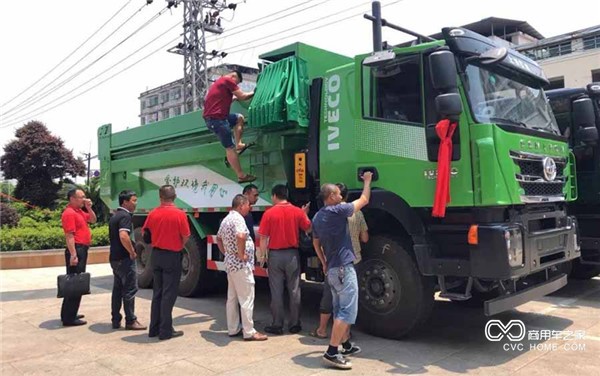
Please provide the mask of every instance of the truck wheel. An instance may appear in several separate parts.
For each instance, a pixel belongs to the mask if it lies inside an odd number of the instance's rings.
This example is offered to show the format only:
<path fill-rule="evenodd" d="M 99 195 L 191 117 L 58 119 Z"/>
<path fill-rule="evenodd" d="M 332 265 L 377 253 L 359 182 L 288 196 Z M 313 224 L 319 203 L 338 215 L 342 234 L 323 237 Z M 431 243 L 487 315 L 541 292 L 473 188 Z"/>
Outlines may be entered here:
<path fill-rule="evenodd" d="M 179 295 L 186 297 L 208 293 L 214 291 L 221 279 L 218 272 L 213 271 L 206 269 L 206 242 L 199 239 L 196 235 L 192 235 L 184 247 L 182 254 L 182 273 L 179 286 Z"/>
<path fill-rule="evenodd" d="M 404 246 L 397 241 L 385 236 L 374 236 L 367 245 L 363 255 L 363 260 L 358 266 L 359 306 L 358 324 L 366 331 L 374 335 L 387 338 L 399 338 L 406 335 L 417 328 L 429 318 L 433 306 L 434 298 L 433 283 L 430 279 L 421 275 L 414 260 L 406 250 L 409 246 L 407 241 Z"/>
<path fill-rule="evenodd" d="M 143 242 L 142 237 L 142 228 L 140 227 L 134 228 L 135 248 L 137 256 L 136 261 L 138 285 L 141 288 L 152 288 L 153 272 L 151 264 L 151 254 L 152 246 Z"/>
<path fill-rule="evenodd" d="M 593 265 L 581 264 L 580 259 L 573 260 L 573 265 L 571 273 L 568 277 L 575 279 L 586 280 L 591 279 L 600 274 L 600 265 Z"/>

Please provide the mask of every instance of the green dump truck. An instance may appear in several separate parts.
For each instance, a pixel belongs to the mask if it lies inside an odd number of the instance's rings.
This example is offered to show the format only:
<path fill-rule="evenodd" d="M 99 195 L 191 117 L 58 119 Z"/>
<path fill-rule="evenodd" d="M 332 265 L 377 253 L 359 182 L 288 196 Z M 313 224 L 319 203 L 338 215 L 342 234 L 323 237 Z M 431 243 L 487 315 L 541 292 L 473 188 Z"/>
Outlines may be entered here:
<path fill-rule="evenodd" d="M 270 189 L 276 183 L 288 184 L 294 204 L 312 203 L 313 214 L 318 208 L 318 186 L 325 182 L 345 182 L 356 196 L 363 185 L 359 177 L 364 170 L 374 171 L 373 196 L 364 211 L 371 233 L 358 273 L 360 289 L 359 322 L 366 331 L 382 337 L 399 338 L 425 323 L 432 309 L 435 291 L 454 301 L 480 301 L 487 315 L 493 315 L 555 291 L 566 284 L 566 276 L 556 266 L 580 256 L 576 218 L 567 215 L 566 203 L 576 198 L 575 165 L 566 139 L 562 137 L 541 86 L 548 83 L 538 65 L 530 59 L 463 28 L 443 28 L 443 40 L 419 42 L 411 46 L 383 49 L 375 37 L 375 51 L 351 58 L 297 42 L 261 55 L 263 66 L 258 78 L 255 97 L 247 107 L 237 104 L 233 111 L 244 112 L 248 121 L 243 139 L 257 143 L 240 157 L 244 170 L 255 175 L 262 197 L 253 209 L 257 220 L 271 204 Z M 184 250 L 180 295 L 189 296 L 209 291 L 222 281 L 223 259 L 213 242 L 220 220 L 227 214 L 232 198 L 243 190 L 233 171 L 224 164 L 224 149 L 205 125 L 199 111 L 113 134 L 110 123 L 98 129 L 102 200 L 114 210 L 120 190 L 133 189 L 140 195 L 134 221 L 140 286 L 151 286 L 151 249 L 141 241 L 140 228 L 147 212 L 159 204 L 157 190 L 162 184 L 174 184 L 178 195 L 177 204 L 187 212 L 194 233 Z M 442 117 L 457 121 L 449 174 L 451 198 L 444 218 L 432 218 L 440 142 L 434 127 Z M 322 281 L 321 268 L 308 241 L 302 248 L 303 270 L 308 280 Z M 256 266 L 255 275 L 266 276 L 268 271 Z"/>
<path fill-rule="evenodd" d="M 581 279 L 589 279 L 600 274 L 600 144 L 598 135 L 600 131 L 600 83 L 589 83 L 585 88 L 571 88 L 557 89 L 548 91 L 548 97 L 562 134 L 567 136 L 576 159 L 577 175 L 578 197 L 576 201 L 569 203 L 568 211 L 578 219 L 581 242 L 581 258 L 573 261 L 570 277 Z"/>

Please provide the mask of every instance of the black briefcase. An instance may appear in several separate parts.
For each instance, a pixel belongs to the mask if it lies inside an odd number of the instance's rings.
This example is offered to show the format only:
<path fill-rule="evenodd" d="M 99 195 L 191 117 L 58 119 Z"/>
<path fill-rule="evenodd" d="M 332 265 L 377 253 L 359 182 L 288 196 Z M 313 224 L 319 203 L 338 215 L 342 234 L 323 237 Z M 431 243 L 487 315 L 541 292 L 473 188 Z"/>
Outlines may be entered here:
<path fill-rule="evenodd" d="M 90 273 L 80 273 L 74 274 L 59 275 L 57 279 L 58 292 L 57 295 L 58 298 L 65 298 L 78 297 L 84 295 L 90 294 Z"/>

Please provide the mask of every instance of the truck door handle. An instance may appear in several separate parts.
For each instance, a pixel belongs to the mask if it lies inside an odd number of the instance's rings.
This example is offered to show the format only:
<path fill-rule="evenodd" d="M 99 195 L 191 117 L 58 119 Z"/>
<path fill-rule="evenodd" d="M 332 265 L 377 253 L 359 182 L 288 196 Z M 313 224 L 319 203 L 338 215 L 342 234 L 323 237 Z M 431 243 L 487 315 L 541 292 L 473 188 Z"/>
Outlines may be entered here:
<path fill-rule="evenodd" d="M 370 166 L 366 167 L 359 167 L 357 170 L 357 179 L 358 181 L 362 181 L 362 177 L 363 173 L 369 171 L 373 173 L 373 176 L 372 181 L 377 181 L 379 177 L 378 173 L 377 168 Z"/>

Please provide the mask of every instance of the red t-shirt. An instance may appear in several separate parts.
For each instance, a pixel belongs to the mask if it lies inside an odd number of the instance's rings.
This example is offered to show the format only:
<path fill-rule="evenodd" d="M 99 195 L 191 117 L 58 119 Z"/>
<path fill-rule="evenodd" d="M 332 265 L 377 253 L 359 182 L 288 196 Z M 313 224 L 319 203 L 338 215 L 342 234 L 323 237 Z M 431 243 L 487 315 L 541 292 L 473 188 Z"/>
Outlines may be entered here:
<path fill-rule="evenodd" d="M 299 230 L 306 231 L 310 228 L 311 223 L 307 216 L 303 210 L 289 203 L 283 203 L 277 204 L 265 212 L 262 218 L 258 232 L 260 235 L 269 237 L 269 249 L 275 250 L 280 249 L 299 248 Z"/>
<path fill-rule="evenodd" d="M 190 236 L 190 231 L 187 216 L 184 212 L 173 204 L 163 204 L 150 212 L 143 226 L 142 231 L 147 228 L 150 230 L 152 246 L 166 250 L 178 252 L 182 250 L 184 246 L 182 241 L 182 237 Z"/>
<path fill-rule="evenodd" d="M 203 114 L 204 118 L 226 119 L 229 114 L 230 108 L 233 98 L 233 92 L 239 89 L 238 86 L 232 78 L 224 76 L 215 81 L 209 89 L 208 93 L 205 99 Z"/>
<path fill-rule="evenodd" d="M 65 233 L 74 233 L 74 240 L 76 244 L 90 245 L 92 236 L 88 224 L 89 214 L 80 208 L 74 208 L 68 205 L 67 208 L 63 211 L 61 219 L 63 229 Z"/>

